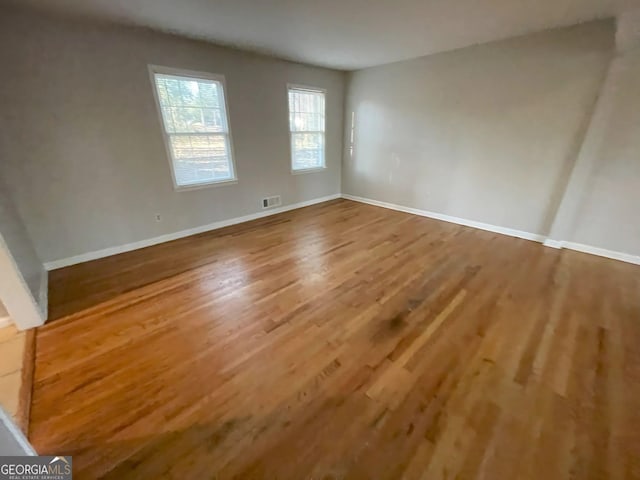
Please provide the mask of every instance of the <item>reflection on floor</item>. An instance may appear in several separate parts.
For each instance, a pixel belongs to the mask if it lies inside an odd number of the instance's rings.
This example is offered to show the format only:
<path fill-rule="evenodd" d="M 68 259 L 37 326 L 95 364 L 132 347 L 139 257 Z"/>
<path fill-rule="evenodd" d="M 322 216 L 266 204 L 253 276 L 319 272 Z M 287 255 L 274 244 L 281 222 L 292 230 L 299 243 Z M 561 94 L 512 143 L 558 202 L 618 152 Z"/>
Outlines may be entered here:
<path fill-rule="evenodd" d="M 0 404 L 4 409 L 8 413 L 15 419 L 18 412 L 20 385 L 21 387 L 22 372 L 26 333 L 18 331 L 13 325 L 0 328 Z"/>
<path fill-rule="evenodd" d="M 546 248 L 536 243 L 344 200 L 340 200 L 50 273 L 52 308 L 59 318 L 38 329 L 30 439 L 41 454 L 73 454 L 74 478 L 400 479 L 623 479 L 640 478 L 640 267 L 583 254 Z"/>

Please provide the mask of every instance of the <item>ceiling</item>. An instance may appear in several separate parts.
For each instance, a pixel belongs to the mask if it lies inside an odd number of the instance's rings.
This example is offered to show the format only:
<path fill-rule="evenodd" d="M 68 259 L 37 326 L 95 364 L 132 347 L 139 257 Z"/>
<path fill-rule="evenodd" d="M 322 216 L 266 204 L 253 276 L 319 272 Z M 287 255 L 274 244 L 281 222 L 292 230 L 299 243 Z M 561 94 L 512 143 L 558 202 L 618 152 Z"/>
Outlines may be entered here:
<path fill-rule="evenodd" d="M 621 7 L 620 3 L 633 0 L 19 0 L 19 4 L 78 16 L 96 18 L 124 24 L 143 26 L 268 54 L 291 60 L 338 69 L 351 70 L 392 62 L 557 27 L 615 15 Z"/>

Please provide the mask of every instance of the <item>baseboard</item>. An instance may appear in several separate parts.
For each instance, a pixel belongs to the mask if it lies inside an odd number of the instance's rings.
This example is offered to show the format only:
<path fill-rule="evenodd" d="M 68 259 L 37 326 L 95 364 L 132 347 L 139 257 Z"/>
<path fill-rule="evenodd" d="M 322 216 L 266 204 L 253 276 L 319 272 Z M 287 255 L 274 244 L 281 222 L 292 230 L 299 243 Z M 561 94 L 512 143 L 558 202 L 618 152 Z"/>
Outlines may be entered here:
<path fill-rule="evenodd" d="M 634 264 L 640 265 L 640 256 L 618 252 L 576 243 L 549 239 L 542 235 L 484 223 L 438 213 L 347 194 L 336 194 L 248 215 L 225 220 L 132 243 L 108 248 L 54 261 L 45 263 L 44 267 L 48 271 L 143 248 L 201 233 L 226 227 L 313 205 L 340 198 L 425 217 L 448 222 L 514 237 L 542 243 L 548 247 L 560 249 L 564 248 Z M 40 300 L 46 316 L 47 300 L 47 276 L 43 275 L 41 283 Z"/>
<path fill-rule="evenodd" d="M 565 247 L 565 242 L 563 241 L 554 240 L 550 239 L 546 239 L 545 241 L 544 239 L 543 245 L 549 247 L 557 249 L 561 249 Z"/>
<path fill-rule="evenodd" d="M 425 217 L 444 221 L 470 227 L 532 241 L 541 242 L 545 240 L 546 236 L 527 232 L 493 225 L 443 214 L 399 205 L 351 195 L 343 194 L 342 198 L 381 207 Z"/>
<path fill-rule="evenodd" d="M 254 220 L 336 199 L 341 197 L 340 193 L 328 196 L 322 197 L 260 212 L 230 219 L 224 220 L 201 226 L 127 244 L 86 253 L 45 263 L 44 267 L 48 271 L 110 256 L 135 250 L 182 238 Z"/>
<path fill-rule="evenodd" d="M 544 245 L 552 248 L 561 249 L 567 249 L 589 254 L 603 257 L 620 261 L 637 265 L 640 265 L 640 256 L 614 251 L 592 246 L 573 242 L 561 241 L 548 239 L 544 241 Z"/>
<path fill-rule="evenodd" d="M 562 242 L 564 248 L 580 252 L 603 257 L 637 265 L 640 265 L 640 256 L 614 251 L 572 242 Z"/>
<path fill-rule="evenodd" d="M 12 324 L 11 318 L 8 316 L 3 316 L 5 317 L 0 317 L 0 328 L 3 328 L 8 326 Z"/>
<path fill-rule="evenodd" d="M 41 273 L 39 293 L 38 304 L 43 315 L 43 319 L 46 321 L 48 317 L 48 271 L 44 267 Z"/>
<path fill-rule="evenodd" d="M 462 225 L 480 229 L 510 236 L 543 243 L 544 246 L 559 249 L 564 248 L 633 264 L 640 265 L 640 256 L 633 255 L 604 249 L 587 245 L 571 242 L 561 241 L 550 239 L 542 235 L 497 226 L 437 213 L 403 206 L 347 194 L 342 194 L 342 198 L 394 210 Z"/>

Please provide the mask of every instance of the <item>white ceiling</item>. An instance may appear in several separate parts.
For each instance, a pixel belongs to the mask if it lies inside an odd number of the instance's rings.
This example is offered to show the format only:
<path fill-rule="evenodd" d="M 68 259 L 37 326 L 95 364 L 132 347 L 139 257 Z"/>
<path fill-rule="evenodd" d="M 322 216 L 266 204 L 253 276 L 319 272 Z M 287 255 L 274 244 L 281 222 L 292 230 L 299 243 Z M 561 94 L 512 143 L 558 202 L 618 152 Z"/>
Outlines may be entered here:
<path fill-rule="evenodd" d="M 82 16 L 153 28 L 269 54 L 288 59 L 328 67 L 350 70 L 387 63 L 537 31 L 615 15 L 621 7 L 620 3 L 634 0 L 21 0 L 15 3 Z"/>

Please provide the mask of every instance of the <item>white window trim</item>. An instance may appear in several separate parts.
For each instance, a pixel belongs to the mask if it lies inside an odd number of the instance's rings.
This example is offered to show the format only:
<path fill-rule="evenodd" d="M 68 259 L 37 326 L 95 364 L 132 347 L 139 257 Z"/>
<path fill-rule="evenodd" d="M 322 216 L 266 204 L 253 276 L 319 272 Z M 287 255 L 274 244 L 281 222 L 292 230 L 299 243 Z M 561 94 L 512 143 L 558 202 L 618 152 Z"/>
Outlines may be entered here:
<path fill-rule="evenodd" d="M 195 71 L 149 64 L 148 67 L 158 118 L 168 160 L 173 184 L 175 191 L 189 191 L 212 187 L 237 184 L 238 180 L 233 142 L 227 96 L 228 92 L 225 77 L 219 74 L 214 74 L 206 72 Z M 170 138 L 165 129 L 160 101 L 158 95 L 155 79 L 155 74 L 162 74 L 203 79 L 220 82 L 223 88 L 224 104 L 227 122 L 229 146 L 230 152 L 230 164 L 232 171 L 232 178 L 228 179 L 213 181 L 191 185 L 178 185 L 176 178 L 172 149 L 171 150 Z"/>
<path fill-rule="evenodd" d="M 286 86 L 287 121 L 287 128 L 289 132 L 289 159 L 290 171 L 292 175 L 297 175 L 321 172 L 327 170 L 326 161 L 326 118 L 327 96 L 327 90 L 322 88 L 305 85 L 288 83 Z M 323 165 L 319 167 L 304 169 L 293 169 L 292 133 L 291 129 L 290 120 L 289 90 L 293 89 L 302 90 L 307 90 L 311 92 L 323 93 L 325 98 L 324 132 L 295 132 L 298 133 L 322 133 L 324 137 Z"/>

